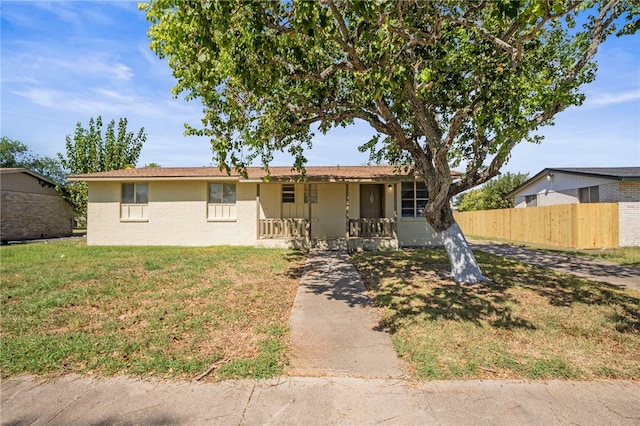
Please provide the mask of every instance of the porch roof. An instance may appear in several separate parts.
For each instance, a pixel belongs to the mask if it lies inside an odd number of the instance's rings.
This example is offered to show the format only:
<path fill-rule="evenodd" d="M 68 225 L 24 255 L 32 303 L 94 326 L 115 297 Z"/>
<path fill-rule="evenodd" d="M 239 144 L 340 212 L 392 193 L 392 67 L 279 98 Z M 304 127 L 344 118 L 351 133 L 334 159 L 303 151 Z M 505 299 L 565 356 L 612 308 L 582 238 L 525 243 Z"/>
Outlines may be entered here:
<path fill-rule="evenodd" d="M 85 174 L 70 175 L 67 180 L 74 181 L 114 181 L 149 180 L 217 180 L 230 179 L 248 181 L 301 181 L 300 173 L 288 166 L 269 167 L 269 174 L 261 167 L 247 167 L 247 178 L 242 177 L 237 171 L 227 172 L 216 167 L 158 167 L 134 168 Z M 391 166 L 306 166 L 307 181 L 314 182 L 349 181 L 383 181 L 411 179 L 411 175 L 405 170 Z M 452 172 L 452 178 L 459 176 L 460 172 Z"/>

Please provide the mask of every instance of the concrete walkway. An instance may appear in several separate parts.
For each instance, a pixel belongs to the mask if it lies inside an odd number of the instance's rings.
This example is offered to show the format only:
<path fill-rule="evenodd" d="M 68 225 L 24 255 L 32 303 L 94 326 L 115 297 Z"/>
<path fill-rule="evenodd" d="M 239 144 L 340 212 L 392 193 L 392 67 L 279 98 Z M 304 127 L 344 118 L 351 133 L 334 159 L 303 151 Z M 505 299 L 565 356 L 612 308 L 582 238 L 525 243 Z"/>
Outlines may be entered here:
<path fill-rule="evenodd" d="M 516 381 L 436 381 L 415 386 L 398 380 L 376 379 L 293 377 L 259 381 L 243 380 L 211 384 L 192 382 L 165 382 L 153 380 L 137 380 L 123 377 L 98 380 L 65 375 L 55 382 L 43 382 L 38 379 L 25 377 L 3 381 L 1 389 L 2 425 L 271 425 L 437 425 L 638 425 L 640 421 L 640 384 L 629 381 L 605 381 L 583 382 L 552 381 L 547 383 Z"/>
<path fill-rule="evenodd" d="M 376 329 L 379 322 L 357 273 L 345 254 L 311 252 L 296 299 L 290 321 L 294 350 L 289 376 L 260 381 L 248 380 L 227 381 L 215 384 L 183 381 L 142 380 L 124 377 L 96 379 L 67 375 L 53 381 L 27 376 L 3 380 L 0 389 L 0 424 L 5 425 L 149 425 L 160 424 L 183 425 L 366 425 L 377 424 L 400 425 L 568 425 L 640 425 L 640 381 L 611 380 L 582 382 L 560 381 L 540 382 L 518 381 L 437 381 L 417 383 L 402 379 L 403 369 L 392 350 L 388 335 Z"/>
<path fill-rule="evenodd" d="M 636 268 L 623 266 L 613 263 L 593 259 L 589 259 L 548 251 L 531 249 L 521 246 L 481 240 L 470 240 L 472 248 L 505 257 L 571 274 L 599 282 L 640 291 L 640 269 Z"/>
<path fill-rule="evenodd" d="M 289 321 L 292 339 L 292 349 L 289 356 L 291 361 L 288 374 L 294 376 L 339 376 L 377 378 L 399 377 L 403 375 L 403 370 L 388 334 L 380 330 L 380 318 L 376 310 L 371 305 L 367 291 L 354 266 L 345 253 L 333 251 L 311 251 L 308 256 L 304 275 L 299 286 Z"/>

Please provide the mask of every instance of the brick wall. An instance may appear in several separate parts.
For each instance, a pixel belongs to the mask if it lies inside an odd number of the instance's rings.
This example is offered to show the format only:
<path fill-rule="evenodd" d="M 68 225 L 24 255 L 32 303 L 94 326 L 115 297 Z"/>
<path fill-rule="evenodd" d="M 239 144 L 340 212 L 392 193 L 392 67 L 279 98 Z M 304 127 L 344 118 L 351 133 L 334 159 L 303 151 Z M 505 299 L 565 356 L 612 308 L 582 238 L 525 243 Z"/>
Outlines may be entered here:
<path fill-rule="evenodd" d="M 0 227 L 0 237 L 3 241 L 68 236 L 72 234 L 72 223 L 73 213 L 71 208 L 63 199 L 56 195 L 49 195 L 9 191 L 2 191 L 1 196 Z"/>
<path fill-rule="evenodd" d="M 620 246 L 640 246 L 640 182 L 620 182 L 618 187 L 619 203 L 619 212 Z"/>
<path fill-rule="evenodd" d="M 619 185 L 618 181 L 613 183 L 600 185 L 598 190 L 599 192 L 599 202 L 609 203 L 614 202 L 618 202 L 620 194 L 618 189 Z"/>

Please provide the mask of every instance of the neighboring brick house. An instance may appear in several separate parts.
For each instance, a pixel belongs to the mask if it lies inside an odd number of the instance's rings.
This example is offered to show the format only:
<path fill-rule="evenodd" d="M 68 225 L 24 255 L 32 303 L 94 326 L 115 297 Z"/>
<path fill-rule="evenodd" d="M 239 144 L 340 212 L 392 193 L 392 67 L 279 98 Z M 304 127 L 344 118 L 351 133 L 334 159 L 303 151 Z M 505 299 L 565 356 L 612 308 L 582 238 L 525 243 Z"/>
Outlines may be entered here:
<path fill-rule="evenodd" d="M 504 197 L 514 199 L 514 206 L 518 208 L 564 204 L 583 203 L 619 203 L 619 224 L 620 246 L 640 246 L 640 167 L 606 167 L 586 168 L 546 168 Z"/>
<path fill-rule="evenodd" d="M 58 194 L 55 189 L 56 183 L 30 170 L 22 168 L 0 168 L 0 192 L 1 196 L 0 227 L 0 239 L 2 243 L 14 240 L 22 240 L 68 236 L 72 234 L 73 216 L 72 208 Z"/>

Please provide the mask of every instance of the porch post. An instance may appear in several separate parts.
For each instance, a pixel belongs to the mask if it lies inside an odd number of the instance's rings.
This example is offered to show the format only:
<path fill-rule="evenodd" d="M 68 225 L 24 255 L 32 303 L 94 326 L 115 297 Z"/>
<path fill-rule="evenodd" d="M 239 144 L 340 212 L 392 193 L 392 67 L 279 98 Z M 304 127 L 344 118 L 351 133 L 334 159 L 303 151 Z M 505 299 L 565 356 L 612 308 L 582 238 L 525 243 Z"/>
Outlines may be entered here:
<path fill-rule="evenodd" d="M 392 231 L 397 241 L 398 238 L 397 233 L 398 221 L 398 217 L 397 210 L 398 206 L 397 199 L 397 183 L 393 183 L 393 189 L 394 211 L 394 223 L 392 229 Z"/>
<path fill-rule="evenodd" d="M 257 183 L 256 186 L 256 238 L 260 240 L 260 183 Z"/>
<path fill-rule="evenodd" d="M 349 238 L 349 184 L 348 181 L 345 185 L 345 190 L 346 188 L 345 195 L 345 205 L 346 225 L 346 235 L 347 241 Z"/>
<path fill-rule="evenodd" d="M 308 196 L 308 229 L 306 229 L 306 243 L 310 249 L 311 246 L 312 234 L 312 213 L 311 190 L 311 184 L 305 184 L 305 185 Z"/>

